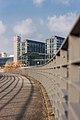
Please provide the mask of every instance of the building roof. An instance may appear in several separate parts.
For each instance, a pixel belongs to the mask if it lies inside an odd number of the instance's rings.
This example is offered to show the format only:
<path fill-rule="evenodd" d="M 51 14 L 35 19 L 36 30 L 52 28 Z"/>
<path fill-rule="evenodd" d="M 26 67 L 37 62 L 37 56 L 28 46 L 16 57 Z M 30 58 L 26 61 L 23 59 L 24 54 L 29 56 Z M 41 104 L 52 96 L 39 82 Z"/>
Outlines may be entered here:
<path fill-rule="evenodd" d="M 37 43 L 45 44 L 45 43 L 40 41 L 27 39 L 25 40 L 23 41 L 25 41 Z"/>
<path fill-rule="evenodd" d="M 62 37 L 56 35 L 54 36 L 50 36 L 52 37 L 45 39 L 48 40 L 49 40 L 53 38 L 53 40 L 56 36 L 57 39 L 61 39 L 64 40 L 66 38 Z"/>
<path fill-rule="evenodd" d="M 54 37 L 61 39 L 63 39 L 64 41 L 65 38 L 58 36 L 55 35 Z"/>

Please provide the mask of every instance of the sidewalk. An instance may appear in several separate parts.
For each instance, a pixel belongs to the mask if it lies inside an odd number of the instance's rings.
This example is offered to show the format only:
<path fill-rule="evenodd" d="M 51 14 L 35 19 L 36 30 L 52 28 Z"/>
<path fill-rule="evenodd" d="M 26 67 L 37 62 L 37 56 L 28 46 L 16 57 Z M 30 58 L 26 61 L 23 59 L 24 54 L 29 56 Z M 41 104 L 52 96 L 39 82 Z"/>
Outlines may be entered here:
<path fill-rule="evenodd" d="M 33 82 L 28 80 L 27 78 L 18 76 L 5 76 L 3 80 L 1 77 L 0 84 L 0 120 L 47 120 L 47 116 L 46 109 L 44 102 L 44 99 L 42 94 L 40 88 L 37 87 L 39 86 L 36 86 Z"/>

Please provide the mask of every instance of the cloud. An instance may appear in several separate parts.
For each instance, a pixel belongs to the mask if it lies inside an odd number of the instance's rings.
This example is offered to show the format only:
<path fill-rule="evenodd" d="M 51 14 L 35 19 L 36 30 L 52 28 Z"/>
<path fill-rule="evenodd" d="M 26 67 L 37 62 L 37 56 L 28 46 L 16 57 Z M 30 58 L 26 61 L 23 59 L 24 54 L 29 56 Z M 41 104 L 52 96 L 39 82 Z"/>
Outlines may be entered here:
<path fill-rule="evenodd" d="M 8 55 L 13 53 L 13 48 L 12 50 L 13 46 L 13 42 L 12 39 L 14 38 L 10 37 L 7 38 L 7 36 L 0 36 L 0 52 L 6 52 Z"/>
<path fill-rule="evenodd" d="M 71 0 L 58 0 L 56 1 L 65 5 L 68 5 L 70 1 Z"/>
<path fill-rule="evenodd" d="M 35 4 L 37 6 L 41 6 L 45 0 L 33 0 L 33 4 Z"/>
<path fill-rule="evenodd" d="M 51 17 L 48 17 L 47 22 L 47 24 L 49 31 L 53 33 L 54 34 L 59 35 L 66 36 L 69 32 L 77 16 L 75 13 L 70 13 L 63 15 L 58 15 L 60 16 L 55 15 Z"/>
<path fill-rule="evenodd" d="M 36 28 L 33 23 L 31 18 L 28 18 L 28 19 L 20 21 L 20 23 L 19 21 L 15 27 L 14 25 L 13 31 L 17 34 L 21 34 L 23 36 L 28 36 L 32 34 L 36 31 Z"/>
<path fill-rule="evenodd" d="M 45 40 L 43 34 L 39 33 L 36 33 L 33 37 L 34 40 L 38 40 L 41 41 Z"/>
<path fill-rule="evenodd" d="M 43 19 L 39 19 L 40 26 L 41 24 L 43 27 L 44 23 Z"/>
<path fill-rule="evenodd" d="M 0 35 L 1 35 L 5 32 L 6 28 L 6 27 L 0 19 Z"/>

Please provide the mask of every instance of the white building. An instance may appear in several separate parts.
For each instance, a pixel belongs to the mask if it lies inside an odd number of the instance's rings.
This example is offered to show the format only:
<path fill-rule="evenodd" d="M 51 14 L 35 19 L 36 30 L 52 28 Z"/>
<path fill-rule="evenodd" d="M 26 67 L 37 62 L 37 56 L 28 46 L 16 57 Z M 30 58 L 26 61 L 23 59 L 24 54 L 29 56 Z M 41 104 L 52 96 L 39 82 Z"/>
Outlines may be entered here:
<path fill-rule="evenodd" d="M 14 62 L 18 62 L 16 61 L 20 59 L 17 57 L 20 56 L 20 47 L 21 37 L 19 36 L 14 36 Z"/>
<path fill-rule="evenodd" d="M 0 55 L 1 59 L 3 57 L 7 57 L 7 54 L 5 52 L 1 52 Z"/>

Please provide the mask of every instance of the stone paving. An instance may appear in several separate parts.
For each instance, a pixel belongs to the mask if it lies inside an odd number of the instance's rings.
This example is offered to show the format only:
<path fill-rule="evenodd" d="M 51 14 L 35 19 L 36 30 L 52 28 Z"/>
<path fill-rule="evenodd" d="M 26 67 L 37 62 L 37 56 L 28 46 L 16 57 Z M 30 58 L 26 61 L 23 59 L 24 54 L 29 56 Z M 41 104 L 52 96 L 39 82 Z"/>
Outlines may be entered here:
<path fill-rule="evenodd" d="M 47 115 L 46 108 L 44 102 L 43 96 L 39 87 L 38 89 L 38 85 L 37 87 L 33 82 L 28 80 L 27 78 L 20 76 L 9 75 L 3 74 L 0 78 L 0 120 L 47 120 Z"/>

